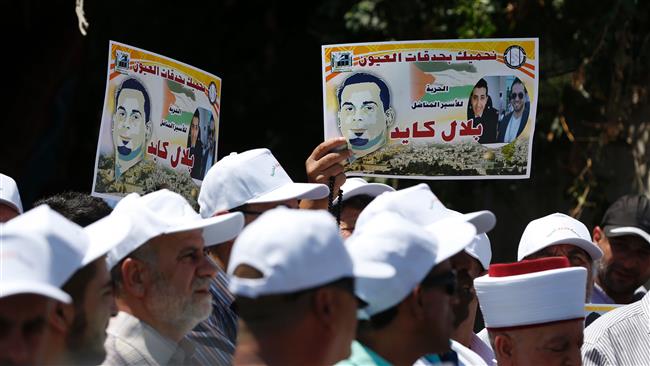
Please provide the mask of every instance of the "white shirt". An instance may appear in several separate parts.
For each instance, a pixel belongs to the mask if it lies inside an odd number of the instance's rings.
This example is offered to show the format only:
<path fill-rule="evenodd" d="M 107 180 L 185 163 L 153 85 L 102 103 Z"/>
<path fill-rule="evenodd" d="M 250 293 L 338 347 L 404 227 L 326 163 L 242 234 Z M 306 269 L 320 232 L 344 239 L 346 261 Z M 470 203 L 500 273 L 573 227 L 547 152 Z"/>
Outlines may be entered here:
<path fill-rule="evenodd" d="M 508 143 L 514 141 L 517 136 L 517 132 L 518 132 L 521 121 L 521 117 L 523 116 L 523 112 L 518 118 L 515 117 L 515 113 L 513 113 L 510 119 L 510 121 L 507 127 L 503 142 Z"/>
<path fill-rule="evenodd" d="M 485 363 L 489 366 L 496 366 L 497 362 L 495 358 L 494 352 L 491 347 L 489 340 L 488 340 L 487 344 L 478 336 L 473 333 L 470 345 L 470 349 L 482 358 Z"/>
<path fill-rule="evenodd" d="M 583 364 L 587 366 L 596 365 L 650 365 L 650 296 L 647 295 L 641 300 L 608 312 L 593 322 L 584 332 L 584 343 L 582 347 L 582 354 Z"/>
<path fill-rule="evenodd" d="M 126 312 L 119 312 L 117 316 L 112 318 L 106 331 L 107 337 L 104 345 L 107 353 L 103 365 L 110 366 L 146 365 L 150 366 L 181 365 L 189 365 L 195 363 L 192 357 L 194 351 L 192 343 L 184 338 L 179 344 L 166 338 L 146 323 Z"/>
<path fill-rule="evenodd" d="M 451 350 L 455 352 L 458 358 L 458 366 L 487 366 L 484 360 L 477 354 L 470 349 L 459 343 L 455 341 L 450 339 L 450 344 Z M 435 364 L 429 362 L 426 358 L 422 357 L 415 362 L 413 366 L 430 366 Z M 442 365 L 447 365 L 448 363 L 443 362 Z"/>

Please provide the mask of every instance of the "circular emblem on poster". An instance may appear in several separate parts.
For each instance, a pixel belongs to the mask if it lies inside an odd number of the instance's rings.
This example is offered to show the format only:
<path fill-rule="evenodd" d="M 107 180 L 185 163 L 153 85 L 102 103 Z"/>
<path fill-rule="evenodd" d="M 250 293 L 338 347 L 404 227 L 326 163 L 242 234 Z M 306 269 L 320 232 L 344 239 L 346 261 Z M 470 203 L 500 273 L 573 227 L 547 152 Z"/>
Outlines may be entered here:
<path fill-rule="evenodd" d="M 213 82 L 211 82 L 209 86 L 208 91 L 209 100 L 211 104 L 215 104 L 217 99 L 217 91 L 216 84 Z"/>
<path fill-rule="evenodd" d="M 525 50 L 520 46 L 515 45 L 508 47 L 504 53 L 504 59 L 507 66 L 513 69 L 517 69 L 521 67 L 525 62 L 527 58 Z"/>

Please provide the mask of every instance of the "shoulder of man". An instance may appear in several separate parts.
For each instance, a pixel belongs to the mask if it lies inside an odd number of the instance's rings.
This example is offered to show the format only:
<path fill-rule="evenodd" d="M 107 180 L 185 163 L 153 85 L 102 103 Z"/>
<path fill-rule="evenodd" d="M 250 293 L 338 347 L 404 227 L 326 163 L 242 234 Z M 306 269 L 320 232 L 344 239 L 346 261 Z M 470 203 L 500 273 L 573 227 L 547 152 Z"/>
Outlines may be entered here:
<path fill-rule="evenodd" d="M 106 357 L 101 366 L 121 366 L 138 365 L 153 366 L 157 364 L 152 360 L 135 347 L 122 339 L 118 337 L 108 334 L 105 343 Z"/>

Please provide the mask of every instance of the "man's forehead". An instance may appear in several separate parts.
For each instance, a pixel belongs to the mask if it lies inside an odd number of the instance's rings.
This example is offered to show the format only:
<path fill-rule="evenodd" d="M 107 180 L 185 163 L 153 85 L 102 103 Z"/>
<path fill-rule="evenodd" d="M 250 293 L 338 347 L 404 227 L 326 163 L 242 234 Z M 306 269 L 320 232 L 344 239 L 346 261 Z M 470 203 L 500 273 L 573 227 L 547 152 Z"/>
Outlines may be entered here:
<path fill-rule="evenodd" d="M 342 102 L 348 98 L 352 97 L 353 94 L 360 95 L 364 92 L 368 93 L 368 95 L 377 99 L 379 98 L 380 90 L 379 86 L 375 83 L 371 82 L 364 82 L 362 83 L 358 83 L 345 86 L 342 93 Z"/>
<path fill-rule="evenodd" d="M 130 98 L 134 98 L 138 100 L 138 102 L 144 103 L 144 95 L 141 91 L 134 89 L 129 88 L 127 89 L 122 89 L 119 95 L 118 99 L 118 103 L 120 104 L 126 100 L 124 99 Z"/>
<path fill-rule="evenodd" d="M 640 249 L 646 249 L 650 252 L 650 244 L 641 237 L 637 235 L 622 235 L 624 236 L 608 237 L 608 238 L 611 243 L 618 244 L 624 244 L 630 246 L 637 247 Z"/>
<path fill-rule="evenodd" d="M 523 85 L 524 84 L 519 83 L 515 83 L 514 85 L 513 83 L 512 90 L 514 91 L 516 89 L 523 92 L 525 89 Z"/>
<path fill-rule="evenodd" d="M 162 253 L 172 253 L 174 254 L 179 251 L 189 248 L 202 248 L 204 244 L 202 233 L 202 230 L 198 229 L 199 230 L 193 230 L 176 233 L 161 235 L 153 239 L 151 244 L 158 246 L 158 250 Z"/>
<path fill-rule="evenodd" d="M 558 244 L 555 244 L 545 248 L 542 250 L 543 252 L 567 254 L 570 253 L 578 253 L 586 255 L 584 256 L 589 256 L 587 252 L 583 249 L 579 247 L 572 244 L 567 244 L 562 243 Z"/>
<path fill-rule="evenodd" d="M 475 87 L 472 92 L 472 94 L 477 95 L 486 95 L 487 93 L 487 92 L 486 88 L 482 87 Z"/>

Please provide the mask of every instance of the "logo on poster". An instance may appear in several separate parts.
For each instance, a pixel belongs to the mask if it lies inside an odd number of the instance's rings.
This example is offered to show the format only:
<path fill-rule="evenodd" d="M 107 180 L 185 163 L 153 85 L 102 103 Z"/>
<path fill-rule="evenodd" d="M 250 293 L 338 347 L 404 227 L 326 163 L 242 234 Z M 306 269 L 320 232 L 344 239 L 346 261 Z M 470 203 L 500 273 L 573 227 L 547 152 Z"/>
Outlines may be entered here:
<path fill-rule="evenodd" d="M 208 94 L 209 100 L 211 104 L 215 104 L 217 99 L 217 91 L 216 84 L 213 82 L 211 82 L 208 88 Z"/>
<path fill-rule="evenodd" d="M 353 60 L 353 51 L 343 51 L 341 52 L 332 52 L 331 59 L 331 66 L 333 72 L 348 72 L 352 70 Z"/>
<path fill-rule="evenodd" d="M 520 68 L 525 62 L 527 58 L 525 50 L 520 46 L 515 45 L 508 47 L 504 53 L 504 59 L 507 66 L 511 68 L 516 69 Z"/>
<path fill-rule="evenodd" d="M 116 52 L 115 65 L 116 71 L 117 71 L 124 74 L 128 74 L 130 61 L 130 53 L 122 51 L 117 50 Z"/>

